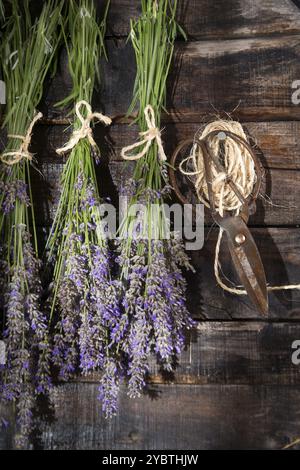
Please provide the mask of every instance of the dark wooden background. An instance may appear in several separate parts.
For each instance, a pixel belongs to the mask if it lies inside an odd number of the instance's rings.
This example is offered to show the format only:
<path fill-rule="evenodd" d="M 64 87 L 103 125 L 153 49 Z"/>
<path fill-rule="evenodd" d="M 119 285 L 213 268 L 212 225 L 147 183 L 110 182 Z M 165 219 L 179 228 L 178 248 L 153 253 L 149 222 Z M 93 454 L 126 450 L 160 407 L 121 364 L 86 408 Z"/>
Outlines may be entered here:
<path fill-rule="evenodd" d="M 216 237 L 216 230 L 208 230 L 204 250 L 190 254 L 197 273 L 189 276 L 188 299 L 191 312 L 198 322 L 197 331 L 191 335 L 176 374 L 165 381 L 153 363 L 148 392 L 139 400 L 130 400 L 122 390 L 119 415 L 110 421 L 103 420 L 97 400 L 97 377 L 82 379 L 60 387 L 55 391 L 57 407 L 42 428 L 39 447 L 52 449 L 279 449 L 300 437 L 300 367 L 291 363 L 292 342 L 300 337 L 300 291 L 287 291 L 270 294 L 270 310 L 268 319 L 263 320 L 247 299 L 225 293 L 217 287 L 213 273 L 213 259 Z M 169 156 L 181 139 L 191 136 L 200 125 L 215 115 L 227 112 L 242 122 L 257 143 L 266 172 L 263 192 L 267 196 L 259 200 L 257 213 L 250 221 L 260 250 L 270 284 L 300 283 L 300 106 L 292 103 L 292 82 L 300 79 L 300 0 L 180 0 L 178 19 L 188 34 L 188 42 L 177 42 L 173 71 L 168 84 L 168 115 L 164 116 L 164 140 Z M 119 188 L 133 170 L 120 161 L 119 152 L 122 146 L 135 141 L 137 130 L 121 120 L 130 102 L 135 71 L 134 58 L 130 44 L 126 44 L 130 18 L 138 16 L 140 0 L 112 0 L 108 23 L 107 44 L 109 62 L 102 64 L 102 85 L 94 100 L 94 109 L 103 111 L 114 118 L 114 125 L 105 131 L 98 125 L 95 136 L 103 151 L 101 192 L 116 200 Z M 34 174 L 37 219 L 41 235 L 51 222 L 63 161 L 55 155 L 55 148 L 64 143 L 68 135 L 66 117 L 52 105 L 66 95 L 70 85 L 63 56 L 58 74 L 48 86 L 41 108 L 46 119 L 35 129 L 34 146 L 44 178 Z M 0 434 L 0 448 L 11 448 L 13 439 L 13 427 Z M 225 251 L 222 256 L 225 273 L 232 274 L 232 268 L 228 255 Z"/>

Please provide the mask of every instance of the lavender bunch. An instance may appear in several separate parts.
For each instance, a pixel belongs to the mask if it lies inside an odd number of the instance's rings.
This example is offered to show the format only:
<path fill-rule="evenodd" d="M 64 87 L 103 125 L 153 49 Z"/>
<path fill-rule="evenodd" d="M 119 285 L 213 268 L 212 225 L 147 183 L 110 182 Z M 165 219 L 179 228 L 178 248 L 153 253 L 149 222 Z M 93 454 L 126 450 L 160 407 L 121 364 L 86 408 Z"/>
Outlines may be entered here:
<path fill-rule="evenodd" d="M 0 40 L 2 43 L 2 30 L 3 24 L 5 20 L 5 10 L 3 0 L 0 0 Z M 2 118 L 2 102 L 3 100 L 1 96 L 0 101 L 0 118 Z M 0 68 L 0 86 L 2 85 L 1 82 L 3 77 L 2 76 L 1 66 Z"/>
<path fill-rule="evenodd" d="M 2 22 L 5 18 L 5 12 L 3 0 L 0 0 L 0 22 L 1 20 L 0 26 Z"/>
<path fill-rule="evenodd" d="M 119 326 L 119 350 L 123 352 L 128 362 L 129 395 L 133 397 L 139 396 L 145 384 L 145 378 L 149 368 L 149 360 L 152 354 L 156 355 L 158 361 L 165 370 L 172 371 L 176 360 L 184 346 L 184 330 L 193 326 L 185 302 L 185 294 L 186 284 L 180 268 L 190 268 L 189 262 L 180 240 L 173 234 L 168 238 L 168 222 L 163 206 L 169 195 L 170 189 L 167 176 L 166 164 L 159 157 L 159 148 L 156 140 L 152 140 L 151 144 L 144 156 L 138 158 L 131 187 L 128 212 L 120 227 L 119 251 L 120 277 L 126 291 L 123 300 L 123 312 Z M 143 111 L 150 105 L 154 111 L 156 125 L 159 129 L 161 112 L 165 105 L 167 77 L 170 69 L 178 26 L 175 21 L 177 1 L 163 0 L 158 1 L 142 0 L 142 15 L 138 20 L 131 22 L 131 39 L 135 52 L 137 71 L 132 103 L 128 113 L 130 114 L 139 103 L 139 112 L 136 121 L 142 133 L 148 132 L 148 124 Z M 137 220 L 132 217 L 131 208 L 137 204 L 144 204 Z"/>
<path fill-rule="evenodd" d="M 111 279 L 111 268 L 113 260 L 106 237 L 95 170 L 95 163 L 99 157 L 99 148 L 86 136 L 75 142 L 70 152 L 62 173 L 61 184 L 62 188 L 60 198 L 47 245 L 47 264 L 53 267 L 53 280 L 51 304 L 51 314 L 54 325 L 53 363 L 58 367 L 60 380 L 68 380 L 80 369 L 85 375 L 97 370 L 103 372 L 99 393 L 106 415 L 110 416 L 115 413 L 120 369 L 117 361 L 116 346 L 113 340 L 120 317 L 120 311 L 118 302 L 120 287 L 119 283 Z M 93 0 L 70 0 L 69 4 L 68 19 L 68 31 L 65 35 L 70 74 L 73 82 L 72 93 L 58 105 L 65 106 L 69 104 L 75 105 L 83 101 L 90 104 L 96 79 L 99 78 L 99 58 L 104 49 L 105 23 L 108 5 L 101 25 L 97 23 L 96 12 Z M 72 130 L 78 132 L 83 124 L 76 113 Z M 86 106 L 81 110 L 87 118 Z"/>
<path fill-rule="evenodd" d="M 32 426 L 32 407 L 35 396 L 48 391 L 50 385 L 49 370 L 49 345 L 46 319 L 40 310 L 41 283 L 39 277 L 40 266 L 37 256 L 37 244 L 30 176 L 30 163 L 33 157 L 25 147 L 25 137 L 36 113 L 35 109 L 41 99 L 43 83 L 55 54 L 59 41 L 58 25 L 62 4 L 52 0 L 45 4 L 39 17 L 33 23 L 30 16 L 28 1 L 22 2 L 12 0 L 12 15 L 6 24 L 1 49 L 1 67 L 6 84 L 7 96 L 6 114 L 3 125 L 7 131 L 8 137 L 6 148 L 1 155 L 0 174 L 0 262 L 2 271 L 1 280 L 1 308 L 4 314 L 2 337 L 6 345 L 6 362 L 2 367 L 0 385 L 1 400 L 9 400 L 17 403 L 19 430 L 17 446 L 26 446 Z M 34 237 L 31 238 L 30 227 Z"/>

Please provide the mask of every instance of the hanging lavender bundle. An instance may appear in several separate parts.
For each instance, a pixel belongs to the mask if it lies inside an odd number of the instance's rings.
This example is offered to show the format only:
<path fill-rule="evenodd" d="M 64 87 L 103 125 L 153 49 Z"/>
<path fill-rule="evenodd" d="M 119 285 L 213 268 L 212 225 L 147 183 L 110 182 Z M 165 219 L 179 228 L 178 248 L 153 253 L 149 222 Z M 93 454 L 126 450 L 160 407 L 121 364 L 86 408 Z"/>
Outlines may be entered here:
<path fill-rule="evenodd" d="M 0 20 L 1 22 L 0 25 L 5 17 L 5 14 L 3 0 L 0 0 Z"/>
<path fill-rule="evenodd" d="M 53 280 L 51 306 L 52 316 L 55 321 L 55 329 L 53 351 L 53 362 L 58 367 L 60 380 L 66 380 L 73 376 L 79 369 L 85 374 L 95 371 L 103 371 L 103 377 L 100 387 L 100 395 L 105 413 L 109 416 L 115 412 L 117 395 L 117 369 L 113 344 L 113 337 L 120 315 L 118 303 L 118 284 L 112 281 L 110 274 L 112 258 L 104 231 L 103 217 L 101 213 L 101 201 L 98 192 L 95 165 L 99 158 L 99 150 L 92 136 L 91 122 L 94 118 L 106 125 L 110 124 L 110 119 L 99 113 L 93 113 L 90 105 L 98 72 L 100 54 L 104 51 L 105 22 L 108 5 L 101 26 L 97 23 L 95 6 L 92 0 L 69 1 L 68 19 L 69 33 L 66 38 L 70 74 L 73 82 L 72 92 L 60 105 L 65 106 L 71 103 L 75 106 L 75 117 L 72 135 L 69 142 L 62 148 L 57 150 L 59 155 L 68 153 L 68 159 L 64 167 L 61 179 L 62 191 L 47 246 L 48 264 L 53 266 Z"/>
<path fill-rule="evenodd" d="M 0 118 L 2 118 L 2 110 L 3 106 L 1 105 L 5 104 L 5 85 L 3 81 L 2 80 L 2 71 L 0 66 Z M 2 30 L 3 24 L 5 20 L 5 12 L 4 5 L 2 0 L 0 0 L 0 43 L 2 43 Z"/>
<path fill-rule="evenodd" d="M 39 308 L 41 289 L 39 277 L 39 262 L 37 256 L 37 243 L 30 177 L 30 167 L 33 161 L 33 156 L 29 150 L 32 130 L 35 123 L 42 115 L 35 112 L 42 95 L 43 84 L 59 42 L 58 25 L 62 4 L 55 1 L 46 2 L 39 17 L 33 23 L 30 16 L 28 1 L 22 2 L 12 0 L 12 15 L 6 26 L 1 50 L 3 75 L 6 83 L 6 113 L 4 124 L 8 137 L 6 148 L 0 156 L 0 219 L 1 307 L 4 313 L 3 336 L 6 352 L 2 357 L 0 391 L 2 400 L 10 400 L 17 403 L 19 429 L 19 446 L 25 446 L 32 425 L 31 421 L 34 396 L 48 391 L 50 385 L 49 372 L 49 349 L 46 320 Z M 32 226 L 33 240 L 29 233 Z"/>
<path fill-rule="evenodd" d="M 137 71 L 133 101 L 129 111 L 130 114 L 138 102 L 140 108 L 136 121 L 140 129 L 141 141 L 123 149 L 121 154 L 125 160 L 137 161 L 133 179 L 130 185 L 128 214 L 122 222 L 120 230 L 120 275 L 126 290 L 123 302 L 124 312 L 119 325 L 120 350 L 128 357 L 129 394 L 133 397 L 139 396 L 145 384 L 145 377 L 149 368 L 149 359 L 153 352 L 157 357 L 158 361 L 165 370 L 171 371 L 177 356 L 182 350 L 184 345 L 184 329 L 192 327 L 192 322 L 187 311 L 185 301 L 185 282 L 180 268 L 190 268 L 189 262 L 180 240 L 173 234 L 168 238 L 168 221 L 162 206 L 169 195 L 170 189 L 167 179 L 166 160 L 159 129 L 161 112 L 165 105 L 166 91 L 166 83 L 173 55 L 174 45 L 178 27 L 175 21 L 177 1 L 163 0 L 158 1 L 142 0 L 142 14 L 139 20 L 131 22 L 131 38 L 136 57 Z M 131 209 L 137 204 L 142 204 L 138 221 L 132 216 Z"/>

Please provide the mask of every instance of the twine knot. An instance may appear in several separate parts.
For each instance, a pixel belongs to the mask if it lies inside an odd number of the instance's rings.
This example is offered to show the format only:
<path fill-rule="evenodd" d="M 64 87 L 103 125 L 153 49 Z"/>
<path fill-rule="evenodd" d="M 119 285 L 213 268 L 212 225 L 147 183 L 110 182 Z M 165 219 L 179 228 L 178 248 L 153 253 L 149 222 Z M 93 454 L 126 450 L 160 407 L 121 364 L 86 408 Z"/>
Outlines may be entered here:
<path fill-rule="evenodd" d="M 21 140 L 22 142 L 19 149 L 3 153 L 0 158 L 3 163 L 7 165 L 12 166 L 18 163 L 24 159 L 32 162 L 33 154 L 29 150 L 33 129 L 36 122 L 42 118 L 43 114 L 39 111 L 34 117 L 28 128 L 27 132 L 25 136 L 20 135 L 8 134 L 8 138 Z"/>
<path fill-rule="evenodd" d="M 84 100 L 82 100 L 76 103 L 75 112 L 78 118 L 82 125 L 80 129 L 74 130 L 68 143 L 62 147 L 56 150 L 56 153 L 60 155 L 66 153 L 70 151 L 78 144 L 81 139 L 87 138 L 90 144 L 94 148 L 98 147 L 93 137 L 93 132 L 91 126 L 91 122 L 96 119 L 101 122 L 105 125 L 109 125 L 113 122 L 109 117 L 97 112 L 93 112 L 91 107 L 89 103 Z M 87 114 L 86 118 L 82 115 L 81 110 L 82 105 L 86 108 Z"/>
<path fill-rule="evenodd" d="M 149 105 L 145 108 L 144 113 L 148 128 L 146 131 L 138 133 L 142 140 L 131 145 L 123 148 L 121 152 L 121 155 L 124 160 L 136 161 L 145 156 L 152 145 L 153 141 L 156 141 L 158 148 L 158 154 L 160 161 L 165 162 L 167 159 L 163 146 L 161 136 L 161 131 L 157 128 L 155 118 L 155 114 L 153 109 L 151 105 Z M 132 151 L 143 146 L 145 147 L 138 153 L 132 153 Z"/>

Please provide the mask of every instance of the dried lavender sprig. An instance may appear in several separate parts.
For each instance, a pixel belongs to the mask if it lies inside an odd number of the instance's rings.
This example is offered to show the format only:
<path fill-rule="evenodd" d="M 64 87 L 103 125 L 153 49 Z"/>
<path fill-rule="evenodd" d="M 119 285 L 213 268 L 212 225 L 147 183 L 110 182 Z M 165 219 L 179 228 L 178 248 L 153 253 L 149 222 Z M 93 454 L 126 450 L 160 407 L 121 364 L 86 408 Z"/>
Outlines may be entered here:
<path fill-rule="evenodd" d="M 1 21 L 5 18 L 4 5 L 3 0 L 0 0 L 0 17 Z"/>
<path fill-rule="evenodd" d="M 118 362 L 114 359 L 116 347 L 114 340 L 117 334 L 116 326 L 119 322 L 120 312 L 118 300 L 120 287 L 111 278 L 112 255 L 104 232 L 95 167 L 95 155 L 88 139 L 84 138 L 80 140 L 70 152 L 61 178 L 62 190 L 55 217 L 47 244 L 47 254 L 48 264 L 53 265 L 53 274 L 54 286 L 51 304 L 52 318 L 56 320 L 53 353 L 53 361 L 58 368 L 60 379 L 67 380 L 79 370 L 86 374 L 96 370 L 104 371 L 102 383 L 103 387 L 103 408 L 107 416 L 114 415 L 116 408 L 119 369 Z M 97 22 L 95 6 L 93 0 L 69 0 L 68 29 L 65 33 L 70 74 L 72 78 L 73 90 L 59 105 L 64 106 L 71 104 L 75 106 L 79 101 L 91 102 L 96 80 L 99 76 L 98 69 L 100 56 L 104 51 L 105 24 L 107 8 L 100 26 Z M 75 131 L 81 127 L 81 123 L 75 115 L 73 127 Z M 111 379 L 115 392 L 107 390 Z M 114 378 L 108 375 L 114 371 Z"/>
<path fill-rule="evenodd" d="M 180 269 L 181 264 L 189 265 L 182 246 L 172 237 L 168 241 L 167 236 L 168 223 L 163 208 L 163 202 L 167 199 L 169 191 L 166 166 L 159 160 L 157 142 L 152 142 L 147 154 L 137 162 L 131 187 L 132 194 L 129 203 L 129 208 L 137 203 L 143 203 L 146 208 L 141 218 L 140 239 L 136 240 L 131 216 L 125 217 L 120 228 L 120 276 L 126 289 L 123 302 L 124 314 L 122 315 L 123 339 L 119 345 L 119 349 L 124 352 L 128 359 L 129 391 L 130 396 L 138 396 L 145 385 L 145 379 L 149 366 L 150 355 L 154 353 L 162 366 L 167 370 L 172 370 L 176 357 L 184 348 L 184 329 L 192 327 L 192 322 L 185 306 L 185 282 Z M 130 37 L 134 48 L 137 66 L 137 72 L 132 103 L 127 114 L 132 112 L 138 103 L 139 111 L 136 121 L 142 133 L 148 129 L 144 114 L 145 109 L 149 104 L 154 109 L 156 126 L 160 127 L 161 110 L 165 108 L 166 94 L 166 83 L 171 64 L 178 27 L 175 20 L 177 1 L 163 0 L 159 2 L 142 0 L 142 14 L 140 18 L 131 22 L 131 32 Z"/>
<path fill-rule="evenodd" d="M 1 399 L 17 401 L 18 419 L 20 427 L 20 442 L 26 443 L 30 431 L 31 409 L 34 397 L 41 392 L 45 384 L 49 384 L 47 351 L 47 330 L 45 320 L 39 309 L 40 297 L 39 265 L 37 261 L 37 245 L 30 176 L 30 162 L 25 158 L 10 166 L 2 163 L 0 167 L 0 225 L 1 263 L 5 270 L 3 282 L 4 337 L 7 349 L 7 361 L 1 376 Z M 63 2 L 51 0 L 45 4 L 39 17 L 33 22 L 30 16 L 28 0 L 21 2 L 12 0 L 12 16 L 6 23 L 1 49 L 1 66 L 6 85 L 6 112 L 3 126 L 7 129 L 8 140 L 5 152 L 14 152 L 20 148 L 20 138 L 10 136 L 25 136 L 36 111 L 35 109 L 41 99 L 44 81 L 54 57 L 59 41 L 58 25 Z M 33 243 L 29 234 L 30 227 L 32 229 Z"/>

